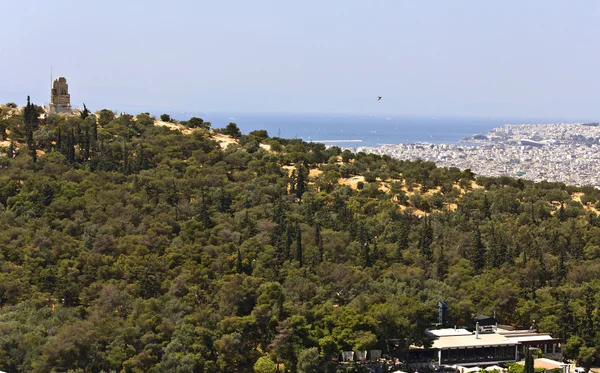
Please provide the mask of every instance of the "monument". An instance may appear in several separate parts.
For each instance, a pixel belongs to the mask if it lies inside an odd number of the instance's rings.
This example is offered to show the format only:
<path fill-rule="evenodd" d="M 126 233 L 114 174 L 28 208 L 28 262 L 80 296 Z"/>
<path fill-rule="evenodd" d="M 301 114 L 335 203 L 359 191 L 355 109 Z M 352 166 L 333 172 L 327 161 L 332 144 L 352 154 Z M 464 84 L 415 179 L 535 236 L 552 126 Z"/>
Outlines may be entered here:
<path fill-rule="evenodd" d="M 72 113 L 70 101 L 70 95 L 68 92 L 68 85 L 65 77 L 59 77 L 53 81 L 50 100 L 49 109 L 49 113 L 66 113 L 70 114 Z"/>

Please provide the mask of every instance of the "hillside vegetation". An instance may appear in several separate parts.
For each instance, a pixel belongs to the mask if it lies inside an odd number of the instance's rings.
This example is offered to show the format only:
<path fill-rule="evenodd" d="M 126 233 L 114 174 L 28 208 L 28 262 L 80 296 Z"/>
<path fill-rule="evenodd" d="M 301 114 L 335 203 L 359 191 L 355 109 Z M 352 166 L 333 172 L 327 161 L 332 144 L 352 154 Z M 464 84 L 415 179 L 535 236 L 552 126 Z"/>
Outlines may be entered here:
<path fill-rule="evenodd" d="M 404 161 L 294 140 L 270 138 L 264 130 L 242 135 L 234 124 L 217 130 L 199 119 L 186 122 L 159 121 L 147 114 L 117 116 L 108 109 L 79 117 L 51 115 L 41 120 L 36 106 L 18 110 L 3 105 L 0 114 L 0 370 L 14 372 L 272 372 L 275 366 L 292 371 L 336 372 L 339 368 L 332 360 L 345 350 L 387 349 L 386 340 L 398 338 L 409 344 L 423 344 L 424 330 L 436 321 L 437 301 L 447 301 L 453 325 L 468 325 L 473 314 L 495 314 L 502 324 L 537 328 L 567 340 L 565 354 L 591 365 L 597 358 L 600 345 L 598 300 L 600 287 L 600 220 L 594 208 L 600 192 L 590 187 L 576 188 L 556 183 L 477 177 L 468 170 L 436 168 L 433 163 Z"/>

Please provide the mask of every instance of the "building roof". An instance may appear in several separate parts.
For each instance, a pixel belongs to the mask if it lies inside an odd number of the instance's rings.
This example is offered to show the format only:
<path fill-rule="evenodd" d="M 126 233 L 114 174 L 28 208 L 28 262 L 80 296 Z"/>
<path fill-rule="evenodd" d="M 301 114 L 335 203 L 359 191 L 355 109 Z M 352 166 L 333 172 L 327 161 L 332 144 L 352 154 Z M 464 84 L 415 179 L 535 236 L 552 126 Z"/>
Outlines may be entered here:
<path fill-rule="evenodd" d="M 557 340 L 558 339 L 554 338 L 547 334 L 538 334 L 540 335 L 521 336 L 517 336 L 505 335 L 508 339 L 516 341 L 520 343 L 524 342 L 528 342 L 547 341 Z"/>
<path fill-rule="evenodd" d="M 465 335 L 469 335 L 473 334 L 469 331 L 465 329 L 464 329 L 443 328 L 445 329 L 440 329 L 428 330 L 427 333 L 432 335 L 433 336 L 438 337 L 455 336 Z"/>
<path fill-rule="evenodd" d="M 444 349 L 455 348 L 477 347 L 492 346 L 514 346 L 518 344 L 518 342 L 507 338 L 501 335 L 493 333 L 488 334 L 480 333 L 478 338 L 472 333 L 468 335 L 461 335 L 441 337 L 433 341 L 432 348 Z"/>
<path fill-rule="evenodd" d="M 542 368 L 546 370 L 550 370 L 558 368 L 562 368 L 562 367 L 567 364 L 561 362 L 545 358 L 537 358 L 539 359 L 534 359 L 534 368 Z M 519 361 L 518 364 L 524 365 L 526 363 L 523 361 Z"/>

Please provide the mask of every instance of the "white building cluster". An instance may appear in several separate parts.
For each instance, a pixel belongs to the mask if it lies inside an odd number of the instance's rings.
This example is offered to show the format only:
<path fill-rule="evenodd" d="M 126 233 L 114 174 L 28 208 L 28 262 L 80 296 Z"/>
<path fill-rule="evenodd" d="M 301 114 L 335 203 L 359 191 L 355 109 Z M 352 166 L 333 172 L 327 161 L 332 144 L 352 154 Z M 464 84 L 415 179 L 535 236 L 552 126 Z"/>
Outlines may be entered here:
<path fill-rule="evenodd" d="M 477 174 L 487 176 L 502 176 L 521 177 L 535 181 L 547 180 L 574 185 L 592 185 L 600 188 L 600 181 L 597 176 L 600 170 L 600 125 L 558 124 L 508 125 L 494 129 L 486 135 L 480 135 L 467 138 L 464 143 L 454 144 L 435 144 L 425 143 L 386 145 L 374 148 L 370 147 L 361 147 L 356 150 L 383 155 L 387 154 L 399 159 L 431 161 L 442 167 L 457 167 L 461 169 L 470 169 Z"/>

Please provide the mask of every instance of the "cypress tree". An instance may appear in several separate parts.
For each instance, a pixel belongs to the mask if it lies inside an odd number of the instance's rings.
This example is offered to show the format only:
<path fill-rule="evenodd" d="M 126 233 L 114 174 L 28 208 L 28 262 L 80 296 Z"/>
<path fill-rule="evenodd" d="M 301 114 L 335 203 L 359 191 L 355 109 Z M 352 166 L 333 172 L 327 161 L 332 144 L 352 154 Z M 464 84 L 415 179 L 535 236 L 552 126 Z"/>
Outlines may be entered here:
<path fill-rule="evenodd" d="M 98 151 L 98 125 L 96 120 L 94 116 L 93 118 L 92 125 L 92 134 L 91 132 L 92 138 L 92 147 L 94 151 Z"/>
<path fill-rule="evenodd" d="M 447 273 L 448 263 L 444 250 L 444 246 L 440 244 L 438 251 L 437 259 L 436 264 L 436 272 L 439 280 L 440 279 L 441 280 L 445 278 Z"/>
<path fill-rule="evenodd" d="M 421 230 L 421 233 L 419 241 L 419 251 L 427 260 L 431 261 L 433 256 L 433 252 L 432 251 L 431 246 L 433 242 L 433 230 L 430 223 L 430 219 L 428 217 L 424 217 L 423 226 Z"/>
<path fill-rule="evenodd" d="M 321 230 L 319 221 L 316 221 L 315 226 L 315 244 L 317 248 L 318 258 L 318 262 L 322 264 L 324 254 L 323 249 L 323 245 L 322 241 Z"/>
<path fill-rule="evenodd" d="M 296 192 L 296 196 L 300 201 L 302 198 L 302 196 L 306 190 L 306 177 L 304 168 L 301 164 L 298 168 L 297 179 L 295 191 Z"/>
<path fill-rule="evenodd" d="M 83 120 L 84 120 L 90 115 L 90 111 L 87 108 L 85 104 L 86 103 L 83 103 L 84 109 L 80 114 L 80 118 Z"/>
<path fill-rule="evenodd" d="M 299 267 L 303 267 L 303 255 L 301 237 L 301 233 L 300 224 L 296 222 L 296 241 L 297 245 L 296 252 L 296 259 L 297 259 L 299 263 Z"/>
<path fill-rule="evenodd" d="M 291 174 L 290 175 L 290 186 L 289 190 L 290 194 L 296 194 L 296 178 L 297 180 L 296 174 L 296 170 L 292 170 Z"/>
<path fill-rule="evenodd" d="M 284 248 L 284 257 L 285 259 L 289 259 L 291 255 L 291 249 L 293 238 L 292 224 L 288 222 L 286 229 L 286 238 Z"/>
<path fill-rule="evenodd" d="M 74 163 L 75 159 L 75 147 L 74 149 L 75 141 L 74 130 L 72 126 L 71 129 L 70 133 L 68 137 L 67 146 L 67 159 L 70 163 Z"/>
<path fill-rule="evenodd" d="M 57 127 L 57 138 L 55 148 L 57 151 L 62 153 L 62 145 L 63 147 L 62 140 L 61 128 L 59 124 Z"/>
<path fill-rule="evenodd" d="M 122 171 L 125 175 L 129 174 L 129 160 L 127 144 L 125 139 L 123 139 L 122 149 L 123 157 L 123 166 Z"/>
<path fill-rule="evenodd" d="M 361 251 L 362 263 L 363 267 L 371 267 L 372 265 L 372 259 L 370 247 L 368 242 L 363 242 L 365 243 L 362 243 Z"/>
<path fill-rule="evenodd" d="M 490 205 L 489 201 L 487 197 L 487 194 L 484 194 L 484 199 L 482 205 L 482 212 L 485 218 L 489 219 L 491 218 L 491 214 Z"/>
<path fill-rule="evenodd" d="M 494 224 L 492 224 L 491 231 L 490 245 L 488 253 L 489 255 L 489 263 L 491 267 L 498 267 L 502 265 L 505 261 L 506 257 L 506 250 L 504 246 L 499 242 L 496 232 Z"/>
<path fill-rule="evenodd" d="M 560 208 L 557 215 L 560 222 L 564 222 L 566 219 L 566 214 L 564 206 L 565 205 L 561 202 Z"/>
<path fill-rule="evenodd" d="M 475 226 L 474 237 L 472 246 L 471 250 L 470 259 L 473 266 L 476 271 L 481 271 L 485 264 L 485 248 L 482 241 L 480 232 L 478 226 Z"/>
<path fill-rule="evenodd" d="M 368 267 L 372 266 L 372 256 L 371 249 L 369 244 L 369 240 L 368 233 L 363 226 L 361 221 L 361 224 L 358 229 L 358 239 L 361 246 L 360 256 L 363 267 Z"/>
<path fill-rule="evenodd" d="M 403 258 L 403 252 L 408 248 L 409 244 L 410 222 L 410 217 L 406 215 L 401 219 L 399 234 L 396 251 L 396 258 L 400 260 Z"/>
<path fill-rule="evenodd" d="M 208 229 L 212 228 L 212 221 L 209 209 L 210 209 L 210 207 L 205 194 L 205 188 L 201 186 L 201 193 L 200 210 L 198 218 L 199 221 L 202 222 L 204 229 Z"/>
<path fill-rule="evenodd" d="M 90 138 L 89 129 L 87 128 L 86 127 L 83 142 L 83 161 L 84 163 L 88 161 L 90 157 L 90 143 L 91 139 Z"/>
<path fill-rule="evenodd" d="M 237 273 L 239 274 L 243 273 L 243 260 L 241 250 L 242 249 L 238 246 L 237 252 L 237 256 L 236 269 Z"/>
<path fill-rule="evenodd" d="M 8 150 L 8 155 L 9 153 L 10 158 L 15 158 L 15 148 L 14 143 L 11 139 Z"/>
<path fill-rule="evenodd" d="M 525 356 L 524 373 L 535 373 L 534 365 L 533 356 L 529 348 L 526 348 L 525 352 Z"/>
<path fill-rule="evenodd" d="M 36 128 L 37 130 L 37 113 L 34 105 L 30 101 L 30 96 L 27 96 L 27 104 L 24 110 L 23 116 L 25 132 L 26 132 L 27 142 L 28 149 L 31 155 L 33 161 L 35 164 L 37 160 L 36 147 L 35 141 L 33 137 L 33 133 Z"/>

